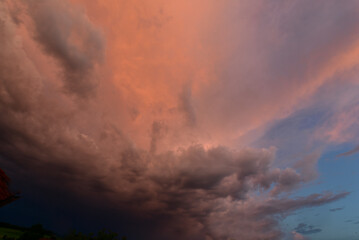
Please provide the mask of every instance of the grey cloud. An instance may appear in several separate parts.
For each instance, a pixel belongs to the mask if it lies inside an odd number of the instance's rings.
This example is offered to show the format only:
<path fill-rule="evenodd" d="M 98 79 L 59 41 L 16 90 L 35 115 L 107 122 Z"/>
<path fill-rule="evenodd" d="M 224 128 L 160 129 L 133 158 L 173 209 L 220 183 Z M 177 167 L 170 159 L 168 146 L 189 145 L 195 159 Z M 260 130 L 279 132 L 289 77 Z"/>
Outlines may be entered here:
<path fill-rule="evenodd" d="M 210 223 L 213 230 L 214 239 L 227 239 L 225 238 L 236 236 L 241 239 L 282 239 L 284 236 L 282 232 L 277 228 L 279 219 L 284 216 L 304 207 L 312 207 L 331 202 L 341 198 L 347 195 L 346 193 L 342 194 L 317 194 L 295 199 L 287 198 L 287 197 L 278 199 L 274 201 L 269 199 L 258 201 L 251 199 L 245 202 L 238 202 L 226 209 L 222 209 L 219 207 L 212 212 L 210 219 L 206 220 Z M 312 233 L 319 232 L 319 228 L 309 227 L 306 233 Z"/>
<path fill-rule="evenodd" d="M 304 158 L 298 161 L 294 164 L 294 168 L 298 169 L 304 181 L 309 181 L 315 179 L 317 176 L 318 175 L 316 167 L 320 154 L 319 152 L 315 152 L 313 153 L 303 157 Z"/>
<path fill-rule="evenodd" d="M 299 233 L 302 234 L 306 235 L 318 233 L 322 231 L 323 230 L 319 228 L 315 228 L 314 226 L 303 223 L 299 223 L 297 227 L 294 230 Z"/>
<path fill-rule="evenodd" d="M 181 96 L 180 94 L 180 104 L 179 108 L 184 112 L 186 120 L 189 126 L 195 126 L 197 121 L 196 116 L 195 109 L 193 104 L 192 93 L 191 85 L 189 83 L 184 86 Z"/>
<path fill-rule="evenodd" d="M 152 124 L 151 135 L 150 148 L 150 152 L 152 153 L 156 153 L 157 147 L 158 143 L 159 145 L 159 140 L 162 138 L 166 131 L 166 127 L 164 123 L 160 121 L 154 121 Z"/>
<path fill-rule="evenodd" d="M 94 27 L 88 19 L 84 16 L 82 12 L 71 6 L 65 1 L 49 0 L 51 1 L 24 1 L 28 6 L 28 12 L 34 21 L 35 29 L 34 37 L 42 46 L 45 52 L 58 60 L 62 67 L 64 72 L 63 77 L 66 90 L 79 96 L 85 97 L 94 92 L 97 80 L 91 72 L 94 70 L 96 64 L 100 63 L 104 54 L 104 40 L 100 31 Z"/>
<path fill-rule="evenodd" d="M 329 210 L 332 212 L 334 212 L 339 211 L 345 209 L 342 207 L 338 208 L 335 208 Z"/>
<path fill-rule="evenodd" d="M 348 191 L 343 193 L 333 194 L 334 193 L 316 194 L 312 194 L 306 197 L 300 197 L 293 199 L 286 200 L 278 199 L 270 200 L 266 203 L 258 208 L 258 214 L 264 213 L 269 214 L 279 214 L 284 213 L 288 211 L 293 211 L 298 209 L 302 207 L 312 207 L 319 206 L 325 203 L 329 203 L 345 197 L 349 195 Z"/>
<path fill-rule="evenodd" d="M 271 192 L 274 196 L 275 195 L 282 192 L 287 192 L 295 188 L 300 182 L 301 184 L 301 177 L 295 170 L 288 168 L 284 170 L 283 171 L 283 172 L 279 174 L 278 179 L 278 183 Z"/>

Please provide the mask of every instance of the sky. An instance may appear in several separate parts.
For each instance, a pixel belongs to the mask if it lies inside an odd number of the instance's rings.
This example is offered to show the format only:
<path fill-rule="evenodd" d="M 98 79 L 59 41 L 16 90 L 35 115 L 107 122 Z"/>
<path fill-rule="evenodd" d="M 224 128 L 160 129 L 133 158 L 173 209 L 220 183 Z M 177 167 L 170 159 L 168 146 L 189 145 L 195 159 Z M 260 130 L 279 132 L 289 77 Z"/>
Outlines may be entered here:
<path fill-rule="evenodd" d="M 74 228 L 87 233 L 104 228 L 119 232 L 130 239 L 247 240 L 358 240 L 359 208 L 359 188 L 356 184 L 359 180 L 359 106 L 359 2 L 334 0 L 301 1 L 203 0 L 180 1 L 154 0 L 0 0 L 0 166 L 12 180 L 11 189 L 21 192 L 20 199 L 0 209 L 0 221 L 26 226 L 39 223 L 61 235 Z"/>

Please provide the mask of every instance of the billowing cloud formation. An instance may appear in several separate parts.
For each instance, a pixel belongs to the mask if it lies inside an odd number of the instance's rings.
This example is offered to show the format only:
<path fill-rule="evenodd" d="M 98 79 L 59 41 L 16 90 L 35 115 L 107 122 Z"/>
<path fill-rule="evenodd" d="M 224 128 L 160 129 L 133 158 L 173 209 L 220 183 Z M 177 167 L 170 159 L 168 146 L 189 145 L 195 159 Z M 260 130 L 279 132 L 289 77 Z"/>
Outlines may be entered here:
<path fill-rule="evenodd" d="M 299 208 L 319 206 L 346 197 L 348 193 L 325 193 L 293 198 L 289 193 L 316 177 L 315 167 L 319 156 L 311 153 L 295 164 L 280 168 L 275 165 L 275 148 L 238 147 L 242 138 L 252 130 L 288 115 L 300 100 L 313 93 L 334 73 L 353 67 L 358 57 L 356 48 L 358 16 L 349 1 L 338 9 L 337 2 L 329 3 L 325 9 L 318 3 L 309 6 L 299 1 L 281 8 L 271 3 L 252 4 L 234 1 L 224 4 L 214 0 L 203 6 L 200 0 L 190 4 L 157 0 L 150 3 L 139 1 L 1 1 L 0 6 L 0 111 L 0 160 L 2 165 L 35 189 L 54 189 L 64 195 L 73 195 L 93 205 L 103 204 L 115 214 L 127 214 L 140 221 L 149 218 L 154 221 L 153 239 L 281 239 L 284 235 L 278 222 L 286 216 Z M 243 16 L 235 25 L 230 22 L 238 16 Z M 304 239 L 298 232 L 293 234 L 295 239 Z M 262 41 L 262 34 L 270 37 Z M 302 21 L 315 23 L 302 25 Z"/>
<path fill-rule="evenodd" d="M 67 91 L 77 94 L 81 96 L 85 96 L 91 92 L 95 86 L 92 79 L 94 75 L 91 71 L 95 68 L 97 63 L 102 59 L 104 52 L 104 41 L 102 36 L 98 29 L 94 28 L 91 23 L 84 14 L 80 14 L 67 3 L 58 1 L 25 1 L 29 14 L 33 21 L 34 32 L 33 32 L 35 40 L 39 43 L 45 52 L 49 55 L 53 56 L 58 62 L 62 68 L 65 87 Z"/>

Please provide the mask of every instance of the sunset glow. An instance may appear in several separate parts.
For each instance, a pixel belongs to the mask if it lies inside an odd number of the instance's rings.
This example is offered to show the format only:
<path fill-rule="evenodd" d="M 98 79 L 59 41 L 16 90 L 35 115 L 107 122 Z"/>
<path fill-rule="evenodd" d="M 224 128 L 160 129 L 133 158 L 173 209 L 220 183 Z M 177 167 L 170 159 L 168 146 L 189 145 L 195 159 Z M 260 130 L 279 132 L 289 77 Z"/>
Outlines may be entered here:
<path fill-rule="evenodd" d="M 355 203 L 359 200 L 358 187 L 359 115 L 359 2 L 327 0 L 306 1 L 198 0 L 185 1 L 144 0 L 0 0 L 0 168 L 13 180 L 11 188 L 22 193 L 20 199 L 0 209 L 0 221 L 27 226 L 39 222 L 61 234 L 74 228 L 86 232 L 106 228 L 126 234 L 128 239 L 199 240 L 301 240 L 353 240 L 358 238 L 359 208 Z"/>

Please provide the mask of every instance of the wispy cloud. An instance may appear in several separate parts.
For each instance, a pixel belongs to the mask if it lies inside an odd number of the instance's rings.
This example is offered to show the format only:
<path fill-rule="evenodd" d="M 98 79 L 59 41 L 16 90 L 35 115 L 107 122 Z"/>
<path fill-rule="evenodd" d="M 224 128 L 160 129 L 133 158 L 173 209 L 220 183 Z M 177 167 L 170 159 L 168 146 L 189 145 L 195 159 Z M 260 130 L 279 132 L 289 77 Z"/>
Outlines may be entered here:
<path fill-rule="evenodd" d="M 358 146 L 353 149 L 349 151 L 342 153 L 338 155 L 337 156 L 337 157 L 348 156 L 352 155 L 358 152 L 359 150 L 359 146 Z"/>
<path fill-rule="evenodd" d="M 332 212 L 334 212 L 339 211 L 344 209 L 344 207 L 339 207 L 341 208 L 333 208 L 329 210 Z"/>
<path fill-rule="evenodd" d="M 294 230 L 299 233 L 301 234 L 308 235 L 318 233 L 322 231 L 322 229 L 314 227 L 314 226 L 303 223 L 299 223 L 297 227 Z"/>

